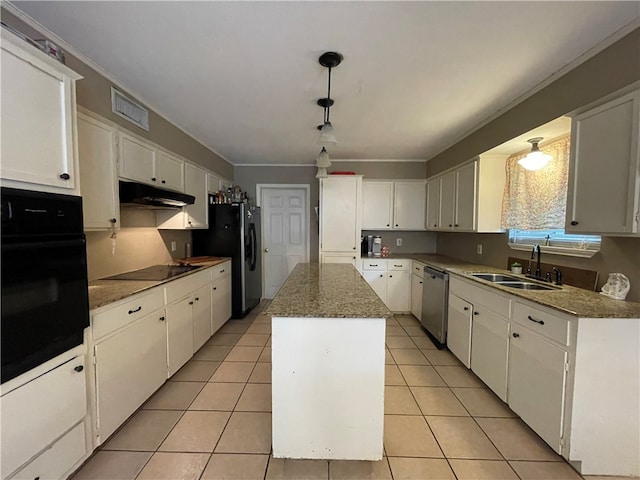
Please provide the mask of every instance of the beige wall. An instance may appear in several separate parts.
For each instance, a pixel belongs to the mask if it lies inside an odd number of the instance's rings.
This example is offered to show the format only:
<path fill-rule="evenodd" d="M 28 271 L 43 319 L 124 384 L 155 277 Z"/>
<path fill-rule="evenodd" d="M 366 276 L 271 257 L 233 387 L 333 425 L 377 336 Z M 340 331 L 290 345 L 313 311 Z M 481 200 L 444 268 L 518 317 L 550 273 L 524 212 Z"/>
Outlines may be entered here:
<path fill-rule="evenodd" d="M 635 29 L 631 33 L 519 104 L 441 153 L 430 159 L 427 165 L 427 177 L 432 176 L 469 159 L 528 131 L 624 87 L 640 79 L 640 29 Z"/>
<path fill-rule="evenodd" d="M 191 232 L 182 230 L 158 230 L 155 226 L 155 213 L 150 210 L 123 208 L 121 212 L 121 229 L 117 232 L 115 251 L 112 251 L 112 241 L 110 232 L 86 232 L 87 244 L 88 274 L 89 281 L 158 264 L 167 264 L 172 261 L 172 257 L 177 258 L 184 257 L 185 243 L 191 241 Z M 177 248 L 175 252 L 170 251 L 171 241 L 175 241 Z"/>
<path fill-rule="evenodd" d="M 77 82 L 77 103 L 125 128 L 186 158 L 229 179 L 233 179 L 233 166 L 215 153 L 151 110 L 151 106 L 145 106 L 149 111 L 149 132 L 141 129 L 111 112 L 111 86 L 116 86 L 121 91 L 140 103 L 137 99 L 121 88 L 114 84 L 99 73 L 72 55 L 65 52 L 66 64 L 85 78 Z M 27 25 L 10 13 L 2 9 L 2 21 L 33 38 L 39 39 L 46 37 Z"/>
<path fill-rule="evenodd" d="M 352 171 L 358 174 L 364 175 L 366 179 L 425 179 L 425 162 L 351 162 L 336 160 L 332 160 L 332 167 L 327 171 Z"/>
<path fill-rule="evenodd" d="M 608 237 L 602 237 L 601 251 L 590 259 L 544 254 L 541 259 L 545 263 L 554 263 L 560 267 L 564 266 L 599 271 L 598 291 L 606 281 L 609 273 L 619 272 L 627 276 L 631 284 L 631 289 L 626 300 L 640 301 L 640 238 Z M 507 245 L 507 234 L 483 234 L 438 232 L 437 237 L 437 252 L 471 262 L 507 269 L 508 256 L 523 258 L 527 263 L 530 257 L 527 252 L 512 250 Z M 481 243 L 483 247 L 483 255 L 476 254 L 476 246 Z"/>

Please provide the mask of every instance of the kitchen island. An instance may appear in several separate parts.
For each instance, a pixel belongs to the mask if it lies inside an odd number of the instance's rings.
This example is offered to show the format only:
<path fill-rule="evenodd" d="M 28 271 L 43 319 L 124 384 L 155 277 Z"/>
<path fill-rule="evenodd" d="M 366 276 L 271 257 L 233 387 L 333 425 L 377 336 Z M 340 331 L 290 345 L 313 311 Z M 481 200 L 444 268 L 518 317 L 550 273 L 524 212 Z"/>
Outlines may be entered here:
<path fill-rule="evenodd" d="M 385 348 L 386 319 L 391 313 L 353 266 L 346 264 L 298 264 L 285 282 L 265 313 L 272 317 L 272 401 L 273 457 L 280 458 L 370 460 L 382 460 L 383 448 Z"/>

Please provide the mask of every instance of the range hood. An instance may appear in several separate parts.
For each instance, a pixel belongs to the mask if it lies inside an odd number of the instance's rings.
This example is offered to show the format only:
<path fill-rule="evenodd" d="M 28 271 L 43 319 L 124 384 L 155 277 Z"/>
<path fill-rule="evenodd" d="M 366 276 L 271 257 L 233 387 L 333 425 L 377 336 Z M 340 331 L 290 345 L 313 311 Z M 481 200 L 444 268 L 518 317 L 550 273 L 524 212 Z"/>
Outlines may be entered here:
<path fill-rule="evenodd" d="M 178 209 L 184 206 L 194 204 L 195 202 L 195 197 L 191 195 L 162 189 L 140 183 L 119 180 L 119 187 L 120 205 L 127 207 L 162 209 L 170 208 L 174 209 Z"/>

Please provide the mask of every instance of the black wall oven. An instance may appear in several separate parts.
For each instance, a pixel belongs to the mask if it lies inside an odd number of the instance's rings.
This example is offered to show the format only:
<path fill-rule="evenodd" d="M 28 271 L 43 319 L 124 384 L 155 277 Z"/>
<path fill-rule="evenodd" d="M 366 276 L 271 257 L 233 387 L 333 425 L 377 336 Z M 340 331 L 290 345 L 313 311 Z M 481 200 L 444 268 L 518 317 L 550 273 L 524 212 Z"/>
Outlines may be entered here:
<path fill-rule="evenodd" d="M 82 343 L 84 330 L 89 324 L 88 287 L 86 257 L 86 244 L 83 232 L 81 197 L 6 188 L 2 188 L 1 207 L 2 228 L 1 235 L 1 383 L 5 382 Z"/>

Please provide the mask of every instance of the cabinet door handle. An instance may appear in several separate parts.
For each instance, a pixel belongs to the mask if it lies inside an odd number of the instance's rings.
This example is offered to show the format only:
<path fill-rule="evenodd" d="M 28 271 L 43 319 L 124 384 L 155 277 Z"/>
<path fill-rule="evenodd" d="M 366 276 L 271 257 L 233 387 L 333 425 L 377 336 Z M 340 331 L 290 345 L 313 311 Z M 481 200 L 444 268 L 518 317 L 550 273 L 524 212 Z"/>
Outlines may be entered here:
<path fill-rule="evenodd" d="M 423 284 L 422 280 L 421 282 L 420 280 L 419 284 Z"/>
<path fill-rule="evenodd" d="M 151 180 L 151 181 L 156 182 L 157 180 L 157 178 L 156 177 L 152 177 Z"/>
<path fill-rule="evenodd" d="M 67 173 L 63 173 L 59 175 L 59 178 L 63 180 L 68 180 L 70 179 L 70 175 Z"/>
<path fill-rule="evenodd" d="M 167 182 L 165 180 L 161 180 L 161 183 L 164 184 Z"/>
<path fill-rule="evenodd" d="M 573 226 L 580 224 L 578 223 L 580 222 L 573 220 L 575 221 L 571 221 L 570 224 Z"/>
<path fill-rule="evenodd" d="M 161 321 L 165 321 L 165 317 L 164 316 L 160 316 L 162 317 L 159 317 L 160 322 Z"/>
<path fill-rule="evenodd" d="M 113 224 L 117 223 L 117 219 L 116 218 L 112 218 L 108 221 L 112 224 Z"/>
<path fill-rule="evenodd" d="M 142 309 L 142 306 L 139 306 L 139 307 L 133 310 L 129 310 L 128 313 L 128 314 L 132 314 L 138 312 Z"/>
<path fill-rule="evenodd" d="M 436 228 L 437 226 L 437 224 L 434 224 L 433 227 Z"/>
<path fill-rule="evenodd" d="M 191 301 L 190 300 L 189 305 L 193 305 L 194 303 L 195 302 Z"/>
<path fill-rule="evenodd" d="M 217 287 L 213 287 L 213 290 L 217 290 Z"/>
<path fill-rule="evenodd" d="M 396 224 L 395 223 L 395 227 L 398 227 L 400 225 Z"/>
<path fill-rule="evenodd" d="M 84 370 L 84 366 L 80 365 L 79 365 L 75 367 L 74 366 L 74 370 L 77 372 L 82 372 Z"/>
<path fill-rule="evenodd" d="M 222 271 L 221 269 L 219 273 L 224 273 L 225 271 L 225 269 L 222 269 Z M 268 248 L 266 251 L 268 252 Z"/>
<path fill-rule="evenodd" d="M 455 227 L 458 227 L 460 225 L 458 224 L 454 224 Z"/>
<path fill-rule="evenodd" d="M 381 279 L 383 276 L 381 273 L 380 275 Z"/>
<path fill-rule="evenodd" d="M 469 307 L 463 307 L 464 311 L 468 311 L 469 309 Z"/>
<path fill-rule="evenodd" d="M 520 336 L 519 334 L 514 332 L 515 333 L 512 333 L 513 338 L 519 338 Z"/>
<path fill-rule="evenodd" d="M 354 245 L 353 250 L 356 250 L 356 247 Z"/>
<path fill-rule="evenodd" d="M 452 227 L 452 224 L 449 224 L 449 227 Z"/>
<path fill-rule="evenodd" d="M 199 301 L 199 297 L 195 297 L 195 301 Z"/>
<path fill-rule="evenodd" d="M 528 316 L 528 320 L 529 320 L 533 322 L 537 323 L 541 325 L 544 325 L 544 321 L 535 319 L 531 316 Z"/>
<path fill-rule="evenodd" d="M 391 225 L 389 224 L 385 225 L 388 227 Z"/>
<path fill-rule="evenodd" d="M 479 316 L 479 312 L 475 311 L 474 310 L 473 315 L 477 316 L 478 314 Z"/>

